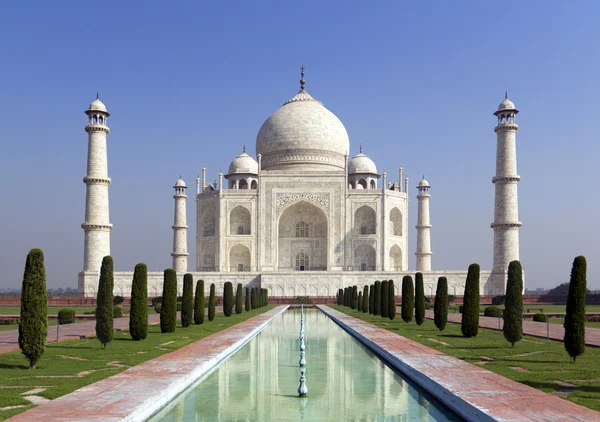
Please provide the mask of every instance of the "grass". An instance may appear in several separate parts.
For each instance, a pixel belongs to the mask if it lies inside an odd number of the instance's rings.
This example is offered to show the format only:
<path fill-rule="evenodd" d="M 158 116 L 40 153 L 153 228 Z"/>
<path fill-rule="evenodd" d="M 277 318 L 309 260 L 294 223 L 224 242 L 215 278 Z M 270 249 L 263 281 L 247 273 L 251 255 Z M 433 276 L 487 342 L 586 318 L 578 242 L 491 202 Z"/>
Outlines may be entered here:
<path fill-rule="evenodd" d="M 85 312 L 90 312 L 95 310 L 97 308 L 94 306 L 48 306 L 48 315 L 58 315 L 58 311 L 65 308 L 74 309 L 76 314 L 82 314 Z M 20 306 L 0 306 L 0 315 L 20 315 Z"/>
<path fill-rule="evenodd" d="M 549 393 L 560 391 L 563 398 L 600 412 L 600 348 L 587 347 L 584 354 L 578 357 L 575 364 L 570 363 L 570 359 L 561 342 L 526 336 L 512 348 L 504 338 L 502 332 L 480 328 L 478 336 L 474 338 L 464 338 L 461 333 L 460 324 L 449 323 L 443 332 L 438 331 L 432 320 L 426 319 L 423 325 L 417 326 L 415 322 L 406 323 L 397 315 L 394 321 L 371 315 L 357 312 L 342 306 L 328 305 L 339 311 L 386 329 L 452 356 L 477 365 L 503 376 Z M 563 381 L 575 385 L 576 389 L 567 391 L 553 381 Z M 523 368 L 531 372 L 518 372 L 514 367 Z M 443 342 L 448 345 L 439 344 L 432 340 Z M 493 359 L 482 365 L 488 358 Z"/>
<path fill-rule="evenodd" d="M 0 368 L 2 372 L 0 379 L 0 407 L 19 405 L 28 405 L 28 407 L 4 411 L 0 411 L 0 421 L 33 407 L 31 403 L 22 398 L 21 393 L 41 386 L 47 389 L 37 395 L 50 399 L 54 399 L 85 386 L 116 374 L 126 369 L 180 348 L 273 308 L 275 306 L 267 306 L 262 308 L 226 317 L 220 312 L 211 323 L 206 317 L 204 324 L 182 328 L 179 320 L 175 333 L 162 334 L 158 325 L 148 326 L 148 337 L 142 341 L 132 341 L 128 332 L 115 332 L 113 341 L 104 350 L 96 338 L 50 344 L 46 346 L 46 350 L 35 370 L 28 370 L 28 363 L 19 351 L 0 354 Z M 107 363 L 116 362 L 128 367 L 115 367 Z"/>
<path fill-rule="evenodd" d="M 0 325 L 0 332 L 13 330 L 17 330 L 18 329 L 18 325 L 14 324 L 16 325 Z M 57 321 L 55 320 L 49 320 L 48 322 L 48 326 L 53 326 L 57 325 Z M 74 324 L 75 323 L 84 322 L 87 320 L 75 320 Z"/>

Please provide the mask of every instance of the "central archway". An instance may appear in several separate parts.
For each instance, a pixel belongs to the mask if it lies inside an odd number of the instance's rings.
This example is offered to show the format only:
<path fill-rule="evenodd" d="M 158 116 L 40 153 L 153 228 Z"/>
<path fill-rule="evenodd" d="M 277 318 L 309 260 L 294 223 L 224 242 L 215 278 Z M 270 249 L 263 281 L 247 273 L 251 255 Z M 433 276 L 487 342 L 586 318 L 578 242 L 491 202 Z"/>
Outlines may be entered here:
<path fill-rule="evenodd" d="M 277 246 L 278 256 L 278 271 L 327 271 L 328 239 L 328 222 L 325 213 L 316 206 L 305 201 L 301 201 L 290 206 L 283 211 L 279 219 L 278 228 Z"/>

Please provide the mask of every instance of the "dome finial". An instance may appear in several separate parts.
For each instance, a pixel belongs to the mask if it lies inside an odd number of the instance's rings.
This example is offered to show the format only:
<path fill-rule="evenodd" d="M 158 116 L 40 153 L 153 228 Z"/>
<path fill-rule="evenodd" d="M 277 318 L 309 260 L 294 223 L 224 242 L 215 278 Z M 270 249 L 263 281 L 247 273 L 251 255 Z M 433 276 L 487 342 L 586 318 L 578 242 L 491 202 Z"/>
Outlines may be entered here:
<path fill-rule="evenodd" d="M 246 153 L 246 146 L 244 142 L 243 147 L 243 153 Z"/>
<path fill-rule="evenodd" d="M 99 99 L 99 94 L 97 91 L 96 98 L 97 99 Z"/>
<path fill-rule="evenodd" d="M 505 99 L 508 99 L 508 95 L 506 90 L 505 93 Z"/>
<path fill-rule="evenodd" d="M 306 82 L 304 78 L 304 72 L 305 68 L 302 64 L 301 69 L 301 78 L 300 82 L 301 86 L 301 91 L 303 91 Z"/>
<path fill-rule="evenodd" d="M 359 146 L 359 153 L 362 154 L 362 142 Z"/>

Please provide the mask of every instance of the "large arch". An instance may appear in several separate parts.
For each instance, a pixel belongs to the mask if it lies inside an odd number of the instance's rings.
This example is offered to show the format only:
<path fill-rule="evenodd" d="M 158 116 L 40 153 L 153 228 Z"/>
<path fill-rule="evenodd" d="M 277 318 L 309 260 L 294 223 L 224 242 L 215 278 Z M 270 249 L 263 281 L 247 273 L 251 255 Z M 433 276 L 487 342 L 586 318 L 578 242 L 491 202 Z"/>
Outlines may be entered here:
<path fill-rule="evenodd" d="M 229 263 L 231 271 L 250 271 L 250 251 L 248 247 L 244 245 L 240 244 L 235 244 L 231 249 L 229 255 Z"/>
<path fill-rule="evenodd" d="M 316 206 L 305 201 L 300 201 L 288 207 L 282 212 L 278 224 L 278 270 L 283 271 L 308 270 L 327 270 L 328 221 L 325 213 Z M 298 257 L 305 253 L 308 259 L 302 259 L 302 263 L 308 262 L 308 266 L 297 267 Z"/>
<path fill-rule="evenodd" d="M 354 266 L 361 271 L 374 271 L 376 266 L 376 253 L 375 249 L 372 245 L 366 244 L 362 244 L 355 248 L 354 253 Z"/>
<path fill-rule="evenodd" d="M 389 256 L 389 271 L 402 271 L 402 252 L 401 248 L 397 245 L 393 245 L 390 249 Z"/>
<path fill-rule="evenodd" d="M 354 228 L 357 235 L 363 235 L 376 234 L 376 219 L 377 221 L 376 212 L 370 206 L 364 205 L 357 209 L 354 215 Z"/>
<path fill-rule="evenodd" d="M 402 236 L 403 227 L 402 214 L 398 208 L 394 207 L 390 213 L 390 234 L 394 236 Z"/>
<path fill-rule="evenodd" d="M 201 226 L 201 230 L 202 236 L 215 236 L 215 212 L 213 204 L 209 204 L 205 209 L 202 214 L 201 221 L 200 220 Z"/>
<path fill-rule="evenodd" d="M 251 218 L 250 211 L 246 208 L 242 206 L 238 205 L 231 210 L 230 214 L 229 223 L 230 228 L 229 235 L 251 235 Z"/>

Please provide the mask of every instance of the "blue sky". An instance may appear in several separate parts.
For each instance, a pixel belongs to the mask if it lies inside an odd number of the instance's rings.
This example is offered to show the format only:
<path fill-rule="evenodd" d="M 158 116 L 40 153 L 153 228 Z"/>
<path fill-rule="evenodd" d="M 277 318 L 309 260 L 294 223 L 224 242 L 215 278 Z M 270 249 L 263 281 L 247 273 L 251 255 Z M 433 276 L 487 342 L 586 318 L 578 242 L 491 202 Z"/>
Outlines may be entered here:
<path fill-rule="evenodd" d="M 573 257 L 582 254 L 588 258 L 588 287 L 600 290 L 600 249 L 595 238 L 600 232 L 597 161 L 600 154 L 598 135 L 600 10 L 599 2 L 509 2 L 277 2 L 19 2 L 0 2 L 0 142 L 0 185 L 2 233 L 0 244 L 0 287 L 20 286 L 26 254 L 31 247 L 41 247 L 45 253 L 49 287 L 74 287 L 83 261 L 83 229 L 87 137 L 83 112 L 98 92 L 112 114 L 108 144 L 113 256 L 117 270 L 132 270 L 137 262 L 146 262 L 152 271 L 171 266 L 173 185 L 180 173 L 191 187 L 204 164 L 213 180 L 246 145 L 253 152 L 257 133 L 263 121 L 298 90 L 299 66 L 306 65 L 307 90 L 340 118 L 349 132 L 352 155 L 362 148 L 395 181 L 400 164 L 410 178 L 409 269 L 415 269 L 416 182 L 424 174 L 431 183 L 433 269 L 466 269 L 473 261 L 490 270 L 492 261 L 493 177 L 495 170 L 495 109 L 506 91 L 519 109 L 517 138 L 522 259 L 528 287 L 550 287 L 568 280 Z M 195 252 L 195 202 L 188 201 L 190 259 Z"/>

